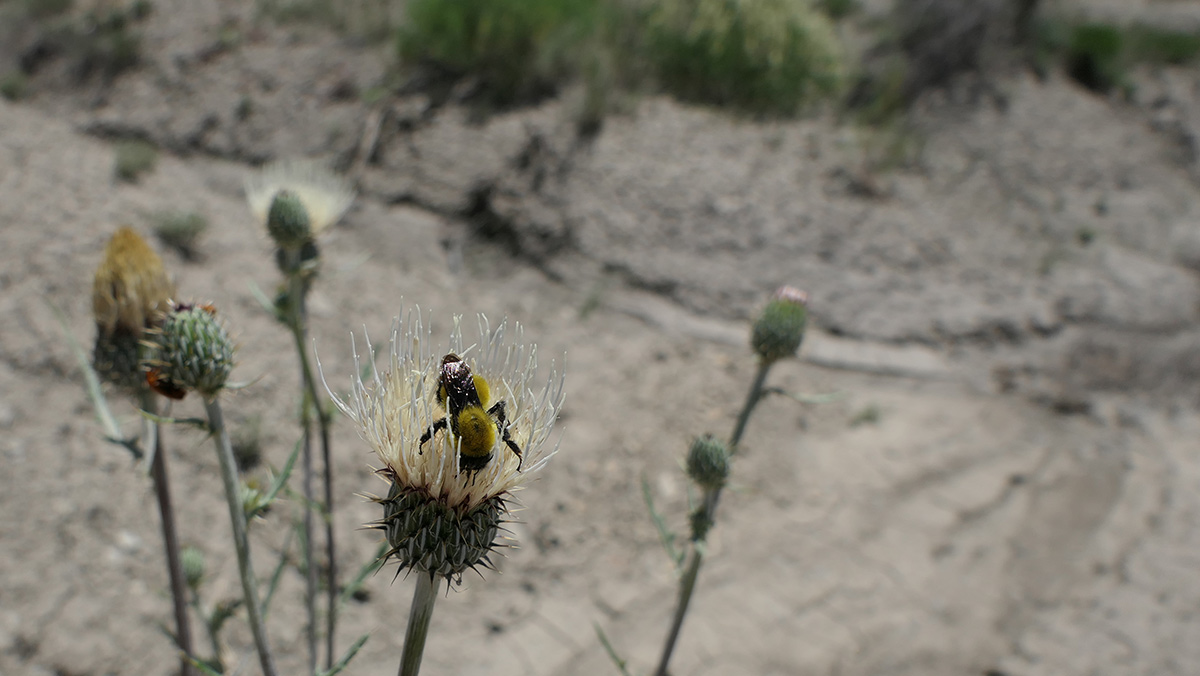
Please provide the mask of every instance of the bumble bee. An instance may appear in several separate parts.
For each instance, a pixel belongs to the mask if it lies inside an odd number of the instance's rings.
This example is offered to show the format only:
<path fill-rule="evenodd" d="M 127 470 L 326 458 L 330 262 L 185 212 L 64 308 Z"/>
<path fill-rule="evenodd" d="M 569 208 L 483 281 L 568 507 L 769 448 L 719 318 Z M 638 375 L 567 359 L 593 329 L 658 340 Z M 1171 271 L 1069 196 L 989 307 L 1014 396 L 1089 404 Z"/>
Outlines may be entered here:
<path fill-rule="evenodd" d="M 457 354 L 449 353 L 442 358 L 439 376 L 437 398 L 445 413 L 445 417 L 435 421 L 422 436 L 419 443 L 422 447 L 439 430 L 449 428 L 449 432 L 459 441 L 460 467 L 468 471 L 482 470 L 491 459 L 497 435 L 519 459 L 518 472 L 523 461 L 522 450 L 511 437 L 506 416 L 506 401 L 500 400 L 487 409 L 490 399 L 490 387 L 482 376 L 472 374 L 466 363 Z"/>

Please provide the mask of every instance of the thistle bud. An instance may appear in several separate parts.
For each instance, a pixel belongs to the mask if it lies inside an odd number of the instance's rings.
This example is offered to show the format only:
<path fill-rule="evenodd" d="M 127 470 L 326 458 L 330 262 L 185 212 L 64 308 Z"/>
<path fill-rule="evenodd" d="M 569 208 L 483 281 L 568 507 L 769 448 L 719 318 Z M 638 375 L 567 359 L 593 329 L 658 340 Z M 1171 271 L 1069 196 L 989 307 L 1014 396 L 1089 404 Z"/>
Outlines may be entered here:
<path fill-rule="evenodd" d="M 384 517 L 376 526 L 385 531 L 390 550 L 387 555 L 396 559 L 402 569 L 411 569 L 450 579 L 461 578 L 462 573 L 477 566 L 492 567 L 487 555 L 495 548 L 502 516 L 505 512 L 503 497 L 494 497 L 466 510 L 453 509 L 421 492 L 393 484 L 386 499 L 380 501 L 384 507 Z"/>
<path fill-rule="evenodd" d="M 723 485 L 729 474 L 729 453 L 724 443 L 709 434 L 696 439 L 691 445 L 687 459 L 686 466 L 689 477 L 703 488 L 717 488 Z"/>
<path fill-rule="evenodd" d="M 152 355 L 147 361 L 151 368 L 149 376 L 152 386 L 160 385 L 166 389 L 180 393 L 174 398 L 180 398 L 188 391 L 195 390 L 209 399 L 223 388 L 233 365 L 233 346 L 228 334 L 217 318 L 215 309 L 210 305 L 177 304 L 166 314 L 161 326 L 155 330 Z"/>
<path fill-rule="evenodd" d="M 770 363 L 785 358 L 794 356 L 799 348 L 803 339 L 807 315 L 807 293 L 790 286 L 783 286 L 778 289 L 753 325 L 751 342 L 754 350 L 764 362 Z"/>
<path fill-rule="evenodd" d="M 180 556 L 181 564 L 187 586 L 194 592 L 198 590 L 206 574 L 206 565 L 203 553 L 196 547 L 188 546 L 183 549 Z"/>
<path fill-rule="evenodd" d="M 273 197 L 267 217 L 267 232 L 281 249 L 292 250 L 299 249 L 314 236 L 309 215 L 298 195 L 288 190 L 281 190 Z"/>
<path fill-rule="evenodd" d="M 122 227 L 111 237 L 94 279 L 92 301 L 97 333 L 93 354 L 94 368 L 104 381 L 133 389 L 142 388 L 144 380 L 140 366 L 141 342 L 144 331 L 154 325 L 155 317 L 166 307 L 174 289 L 160 258 L 132 228 Z"/>

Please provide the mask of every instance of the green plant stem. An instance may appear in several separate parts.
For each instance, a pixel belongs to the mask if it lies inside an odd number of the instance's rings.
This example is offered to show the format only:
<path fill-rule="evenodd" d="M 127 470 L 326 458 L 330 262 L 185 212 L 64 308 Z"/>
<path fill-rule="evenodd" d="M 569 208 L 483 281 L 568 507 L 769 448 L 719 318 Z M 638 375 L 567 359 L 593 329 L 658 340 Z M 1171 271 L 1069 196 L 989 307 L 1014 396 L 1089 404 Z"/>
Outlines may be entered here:
<path fill-rule="evenodd" d="M 263 676 L 278 676 L 269 645 L 257 590 L 257 584 L 251 558 L 245 513 L 239 488 L 240 484 L 234 456 L 218 398 L 204 399 L 206 411 L 214 438 L 231 519 L 239 570 L 247 611 L 248 619 L 258 654 Z"/>
<path fill-rule="evenodd" d="M 746 399 L 745 403 L 736 423 L 728 445 L 731 453 L 735 453 L 742 437 L 751 414 L 763 395 L 765 382 L 773 362 L 760 361 L 759 367 Z"/>
<path fill-rule="evenodd" d="M 162 532 L 176 625 L 176 641 L 181 653 L 180 676 L 190 676 L 193 672 L 190 661 L 194 654 L 191 638 L 187 599 L 187 587 L 182 566 L 175 517 L 171 495 L 167 463 L 167 454 L 162 445 L 161 426 L 152 422 L 155 448 L 154 458 L 151 464 L 151 472 L 161 520 Z M 144 390 L 139 396 L 141 408 L 153 414 L 157 413 L 155 395 Z"/>
<path fill-rule="evenodd" d="M 333 514 L 333 484 L 329 418 L 318 402 L 320 401 L 312 368 L 307 352 L 304 348 L 304 331 L 297 331 L 297 345 L 307 391 L 308 406 L 315 407 L 322 447 L 324 495 L 327 567 L 326 662 L 326 670 L 331 670 L 335 654 L 335 644 L 338 590 L 336 558 L 336 545 Z"/>
<path fill-rule="evenodd" d="M 301 367 L 301 373 L 307 393 L 302 415 L 304 429 L 305 497 L 312 504 L 312 479 L 311 424 L 310 411 L 315 408 L 322 449 L 327 569 L 326 630 L 326 670 L 331 670 L 336 652 L 336 631 L 338 591 L 334 521 L 333 484 L 329 418 L 321 406 L 315 378 L 307 350 L 306 288 L 299 274 L 291 274 L 289 282 L 289 299 L 293 301 L 291 327 Z M 311 563 L 312 557 L 311 509 L 306 512 L 305 528 L 307 541 L 306 555 Z M 315 618 L 316 568 L 310 566 L 309 578 L 312 585 L 311 602 Z M 315 664 L 315 630 L 311 636 L 314 668 Z"/>
<path fill-rule="evenodd" d="M 418 676 L 430 623 L 436 598 L 437 579 L 432 573 L 420 572 L 417 576 L 416 584 L 406 634 L 398 676 Z"/>
<path fill-rule="evenodd" d="M 309 671 L 315 674 L 317 662 L 317 621 L 316 617 L 317 577 L 317 568 L 314 555 L 314 533 L 312 507 L 314 503 L 313 490 L 313 463 L 311 443 L 311 426 L 310 409 L 307 392 L 303 397 L 300 416 L 303 443 L 302 460 L 302 490 L 305 502 L 303 520 L 304 537 L 302 550 L 305 569 L 305 603 L 307 619 L 306 632 Z M 288 274 L 288 310 L 287 323 L 292 333 L 301 362 L 301 378 L 306 381 L 305 356 L 306 313 L 305 308 L 305 284 L 298 271 L 300 264 L 300 251 L 296 249 L 284 249 L 284 255 L 287 269 L 293 271 Z"/>
<path fill-rule="evenodd" d="M 668 635 L 655 676 L 666 676 L 671 658 L 687 612 L 695 587 L 704 556 L 703 540 L 693 537 L 689 562 L 681 579 L 677 605 Z M 738 444 L 742 437 L 752 412 L 762 398 L 766 379 L 773 362 L 761 361 L 757 372 L 735 426 L 728 445 L 731 453 L 736 453 Z M 721 487 L 705 490 L 703 504 L 704 518 L 709 524 L 713 522 L 721 491 Z"/>

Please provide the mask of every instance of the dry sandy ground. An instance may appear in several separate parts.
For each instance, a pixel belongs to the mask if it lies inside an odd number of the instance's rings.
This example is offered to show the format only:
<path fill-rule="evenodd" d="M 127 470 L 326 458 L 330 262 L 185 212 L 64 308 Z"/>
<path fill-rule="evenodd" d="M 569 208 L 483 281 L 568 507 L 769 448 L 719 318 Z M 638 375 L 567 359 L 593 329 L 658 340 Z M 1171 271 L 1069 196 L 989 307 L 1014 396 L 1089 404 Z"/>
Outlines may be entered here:
<path fill-rule="evenodd" d="M 674 575 L 640 497 L 645 478 L 672 525 L 684 529 L 688 490 L 678 463 L 694 434 L 727 434 L 755 367 L 744 341 L 750 316 L 772 287 L 785 281 L 810 290 L 815 327 L 798 360 L 777 367 L 771 383 L 794 392 L 843 394 L 836 403 L 816 406 L 769 398 L 750 425 L 675 662 L 674 674 L 867 674 L 956 675 L 1195 674 L 1200 668 L 1200 415 L 1200 214 L 1196 194 L 1200 96 L 1194 69 L 1141 73 L 1135 102 L 1106 101 L 1061 80 L 1014 75 L 981 102 L 951 95 L 924 102 L 919 161 L 891 172 L 874 169 L 863 133 L 822 120 L 757 125 L 651 98 L 610 121 L 591 143 L 573 138 L 569 100 L 473 121 L 466 110 L 410 96 L 373 108 L 335 96 L 344 79 L 362 91 L 381 75 L 379 54 L 339 45 L 332 37 L 264 30 L 230 53 L 197 58 L 236 9 L 210 2 L 172 13 L 161 6 L 147 25 L 150 62 L 109 86 L 82 93 L 49 87 L 24 104 L 0 104 L 0 674 L 171 674 L 176 661 L 159 627 L 171 620 L 150 483 L 122 449 L 103 443 L 70 351 L 46 300 L 64 308 L 75 336 L 91 341 L 90 283 L 105 240 L 120 223 L 149 233 L 152 214 L 166 209 L 199 210 L 211 221 L 197 263 L 163 252 L 184 296 L 216 302 L 239 341 L 237 377 L 254 385 L 225 399 L 235 426 L 260 417 L 266 462 L 279 466 L 295 441 L 296 370 L 287 335 L 260 310 L 250 287 L 275 288 L 269 245 L 241 200 L 241 183 L 253 160 L 314 154 L 352 164 L 365 194 L 323 246 L 325 268 L 312 301 L 313 339 L 335 387 L 349 381 L 351 330 L 383 336 L 396 313 L 418 304 L 444 336 L 455 313 L 519 320 L 545 359 L 565 354 L 568 374 L 560 453 L 524 493 L 514 549 L 486 579 L 472 578 L 437 602 L 426 674 L 615 674 L 594 634 L 599 624 L 638 673 L 652 668 L 674 600 Z M 209 557 L 208 603 L 239 593 L 212 447 L 200 434 L 176 428 L 168 435 L 183 538 Z M 339 644 L 371 634 L 348 674 L 392 673 L 398 660 L 412 582 L 380 573 L 344 611 Z M 376 535 L 356 528 L 378 515 L 357 493 L 380 491 L 367 448 L 341 419 L 335 434 L 340 568 L 355 569 L 372 556 Z M 287 574 L 269 625 L 285 674 L 302 672 L 301 577 Z M 147 136 L 169 150 L 137 185 L 113 182 L 111 134 Z M 267 568 L 295 511 L 284 505 L 255 528 L 260 569 Z M 379 149 L 368 163 L 353 164 L 363 131 L 382 119 Z M 235 656 L 247 655 L 249 634 L 237 620 L 229 635 Z M 254 116 L 232 114 L 242 96 L 254 97 Z M 172 412 L 200 414 L 190 400 Z M 132 408 L 117 409 L 133 429 Z"/>

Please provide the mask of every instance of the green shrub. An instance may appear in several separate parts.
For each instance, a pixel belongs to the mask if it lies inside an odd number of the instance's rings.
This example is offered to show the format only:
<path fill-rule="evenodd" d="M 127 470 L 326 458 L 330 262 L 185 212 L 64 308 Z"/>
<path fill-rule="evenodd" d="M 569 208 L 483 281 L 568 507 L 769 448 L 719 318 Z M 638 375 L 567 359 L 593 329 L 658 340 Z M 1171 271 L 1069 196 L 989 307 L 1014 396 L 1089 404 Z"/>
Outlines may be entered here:
<path fill-rule="evenodd" d="M 129 182 L 136 182 L 141 175 L 153 169 L 157 161 L 157 150 L 153 145 L 145 141 L 137 140 L 119 142 L 115 149 L 114 174 L 118 179 Z"/>
<path fill-rule="evenodd" d="M 396 26 L 400 23 L 403 5 L 395 0 L 256 0 L 259 15 L 269 17 L 280 23 L 304 23 L 322 25 L 369 42 L 385 40 L 392 36 Z"/>
<path fill-rule="evenodd" d="M 402 63 L 434 65 L 455 78 L 470 74 L 476 78 L 489 96 L 500 103 L 511 103 L 552 93 L 559 83 L 578 69 L 578 45 L 591 41 L 603 16 L 602 0 L 412 0 L 408 6 L 408 22 L 398 31 L 397 46 Z"/>
<path fill-rule="evenodd" d="M 10 101 L 16 101 L 25 97 L 28 89 L 28 79 L 21 71 L 12 71 L 0 76 L 0 96 Z"/>
<path fill-rule="evenodd" d="M 646 23 L 647 52 L 663 87 L 680 98 L 735 107 L 753 112 L 774 115 L 793 114 L 804 104 L 837 91 L 843 79 L 843 61 L 839 42 L 828 17 L 801 0 L 664 0 L 649 11 Z"/>
<path fill-rule="evenodd" d="M 1194 61 L 1200 53 L 1200 32 L 1177 31 L 1139 24 L 1135 24 L 1128 29 L 1128 43 L 1133 60 L 1140 62 L 1159 63 L 1178 65 Z"/>
<path fill-rule="evenodd" d="M 175 250 L 186 259 L 191 260 L 197 257 L 197 242 L 208 226 L 207 220 L 202 214 L 194 212 L 168 212 L 156 215 L 154 227 L 155 233 L 163 244 Z"/>
<path fill-rule="evenodd" d="M 1044 74 L 1055 63 L 1062 63 L 1069 76 L 1090 89 L 1103 93 L 1118 89 L 1127 91 L 1132 87 L 1128 70 L 1136 64 L 1179 65 L 1195 61 L 1200 55 L 1200 32 L 1171 30 L 1138 23 L 1121 25 L 1099 22 L 1077 22 L 1059 17 L 1043 20 L 1036 25 L 1034 34 L 1033 57 L 1035 69 Z"/>
<path fill-rule="evenodd" d="M 26 11 L 28 15 L 37 18 L 44 18 L 53 16 L 64 13 L 72 6 L 72 0 L 25 0 Z"/>
<path fill-rule="evenodd" d="M 1126 81 L 1126 64 L 1123 58 L 1124 50 L 1124 37 L 1120 29 L 1110 24 L 1094 23 L 1077 25 L 1072 31 L 1067 56 L 1067 68 L 1070 75 L 1083 85 L 1096 91 L 1106 92 Z"/>
<path fill-rule="evenodd" d="M 839 20 L 847 17 L 859 10 L 858 0 L 820 0 L 818 4 L 819 8 L 832 18 Z"/>

